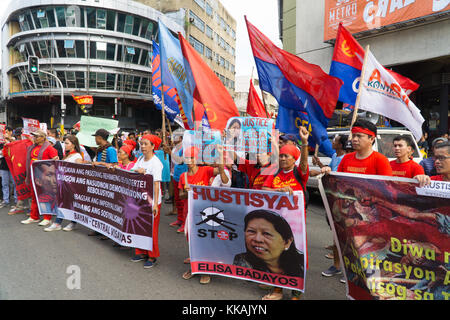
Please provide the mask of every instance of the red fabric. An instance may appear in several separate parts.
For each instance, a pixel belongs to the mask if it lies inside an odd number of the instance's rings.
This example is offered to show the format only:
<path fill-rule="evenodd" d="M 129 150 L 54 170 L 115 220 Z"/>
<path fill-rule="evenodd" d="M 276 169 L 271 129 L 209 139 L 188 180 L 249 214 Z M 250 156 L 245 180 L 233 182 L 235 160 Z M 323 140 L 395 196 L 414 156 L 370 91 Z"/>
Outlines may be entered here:
<path fill-rule="evenodd" d="M 145 250 L 137 248 L 135 250 L 135 254 L 138 255 L 144 254 L 148 256 L 150 258 L 157 258 L 160 256 L 159 245 L 159 227 L 161 212 L 161 204 L 159 204 L 159 213 L 153 220 L 153 231 L 152 235 L 153 243 L 153 249 L 152 251 L 148 250 Z"/>
<path fill-rule="evenodd" d="M 162 141 L 159 137 L 154 135 L 149 134 L 142 136 L 142 139 L 145 139 L 151 142 L 154 146 L 154 150 L 158 150 L 160 145 Z"/>
<path fill-rule="evenodd" d="M 299 158 L 301 153 L 299 149 L 295 146 L 291 144 L 287 144 L 282 147 L 279 152 L 280 156 L 282 154 L 288 154 L 294 157 L 295 160 L 299 160 L 297 159 Z"/>
<path fill-rule="evenodd" d="M 297 181 L 292 170 L 286 173 L 282 169 L 276 177 L 273 175 L 268 177 L 263 186 L 265 187 L 277 189 L 289 186 L 295 191 L 303 191 L 301 184 Z M 299 166 L 297 169 L 300 175 L 302 181 L 305 186 L 308 180 L 309 174 L 309 166 L 307 169 L 305 174 L 303 174 Z"/>
<path fill-rule="evenodd" d="M 443 175 L 438 175 L 434 176 L 431 176 L 430 179 L 436 181 L 444 181 Z"/>
<path fill-rule="evenodd" d="M 332 60 L 346 64 L 355 68 L 362 71 L 362 66 L 365 54 L 365 50 L 345 27 L 340 22 L 336 38 Z M 403 89 L 408 95 L 419 88 L 419 84 L 416 83 L 410 79 L 399 74 L 391 70 L 386 69 L 395 79 Z"/>
<path fill-rule="evenodd" d="M 199 149 L 197 147 L 193 146 L 184 151 L 184 155 L 186 158 L 191 157 L 197 159 L 199 151 Z"/>
<path fill-rule="evenodd" d="M 247 108 L 246 111 L 250 116 L 255 117 L 267 118 L 265 107 L 263 103 L 259 97 L 256 90 L 253 85 L 252 80 L 251 78 L 250 81 L 250 85 L 247 104 Z"/>
<path fill-rule="evenodd" d="M 318 65 L 310 64 L 297 56 L 281 49 L 276 46 L 263 34 L 245 18 L 254 57 L 277 66 L 289 82 L 308 93 L 314 98 L 322 109 L 326 118 L 331 118 L 335 109 L 340 89 L 343 83 L 343 80 L 331 76 L 324 72 Z"/>
<path fill-rule="evenodd" d="M 367 134 L 367 135 L 375 137 L 375 132 L 372 131 L 366 128 L 358 127 L 352 127 L 352 131 L 351 129 L 352 134 L 356 133 L 360 133 Z"/>
<path fill-rule="evenodd" d="M 219 79 L 209 67 L 203 59 L 179 32 L 178 34 L 184 58 L 190 66 L 195 83 L 196 86 L 192 97 L 204 106 L 211 129 L 223 130 L 226 126 L 228 119 L 232 117 L 238 117 L 239 113 L 234 101 L 228 91 Z"/>
<path fill-rule="evenodd" d="M 180 221 L 184 222 L 184 218 L 183 220 L 184 215 L 183 212 L 184 208 L 184 204 L 182 199 L 180 199 L 179 194 L 179 189 L 176 181 L 174 180 L 173 179 L 174 189 L 174 198 L 175 204 L 177 211 L 177 220 Z"/>
<path fill-rule="evenodd" d="M 43 153 L 42 158 L 42 160 L 49 160 L 53 158 L 58 156 L 58 153 L 56 149 L 50 145 L 50 146 L 47 147 Z M 39 152 L 42 146 L 36 146 L 31 152 L 31 163 L 38 159 Z"/>
<path fill-rule="evenodd" d="M 131 145 L 125 144 L 119 149 L 122 150 L 126 153 L 128 154 L 128 158 L 131 158 L 132 150 L 133 152 L 133 147 Z"/>
<path fill-rule="evenodd" d="M 124 144 L 129 145 L 133 148 L 131 149 L 135 149 L 136 147 L 136 142 L 134 140 L 128 139 L 124 141 Z"/>
<path fill-rule="evenodd" d="M 187 172 L 180 175 L 180 178 L 178 188 L 181 189 L 185 189 L 185 184 L 186 186 L 185 178 L 187 174 L 188 185 L 193 185 L 208 186 L 209 184 L 210 178 L 214 176 L 214 168 L 209 166 L 201 166 L 203 167 L 198 167 L 198 171 L 193 175 L 189 175 L 189 173 Z"/>
<path fill-rule="evenodd" d="M 373 151 L 371 155 L 364 159 L 356 159 L 356 151 L 345 155 L 341 161 L 338 167 L 338 172 L 342 172 L 362 174 L 377 175 L 392 176 L 392 170 L 388 159 L 383 155 L 375 151 Z"/>
<path fill-rule="evenodd" d="M 415 161 L 411 160 L 408 161 L 403 163 L 397 163 L 396 160 L 392 160 L 394 161 L 390 161 L 393 176 L 409 178 L 412 178 L 420 174 L 422 175 L 425 174 L 424 171 L 423 167 L 416 163 Z"/>
<path fill-rule="evenodd" d="M 250 162 L 245 159 L 245 163 L 238 165 L 238 170 L 245 173 L 249 179 L 250 189 L 261 190 L 265 182 L 269 177 L 277 172 L 277 166 L 273 165 L 269 165 L 262 168 L 254 164 L 250 164 Z"/>
<path fill-rule="evenodd" d="M 38 201 L 37 203 L 36 195 L 32 186 L 30 185 L 29 184 L 29 189 L 34 191 L 31 191 L 31 199 L 30 214 L 30 218 L 35 219 L 33 220 L 38 220 L 40 217 L 38 206 Z M 52 216 L 53 215 L 43 215 L 43 218 L 46 220 L 51 220 Z"/>
<path fill-rule="evenodd" d="M 14 179 L 18 200 L 24 200 L 32 197 L 31 190 L 25 181 L 26 173 L 26 162 L 27 148 L 33 144 L 29 139 L 14 141 L 5 145 L 3 150 L 3 154 L 8 166 L 11 173 Z"/>

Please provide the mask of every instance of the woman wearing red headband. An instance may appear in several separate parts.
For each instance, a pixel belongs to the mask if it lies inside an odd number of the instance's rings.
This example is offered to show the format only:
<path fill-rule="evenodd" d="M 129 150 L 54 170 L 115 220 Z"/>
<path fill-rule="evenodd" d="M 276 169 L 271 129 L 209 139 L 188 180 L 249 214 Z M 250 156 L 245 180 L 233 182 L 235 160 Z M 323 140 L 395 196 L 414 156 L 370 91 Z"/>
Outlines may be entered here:
<path fill-rule="evenodd" d="M 162 174 L 163 166 L 159 159 L 155 155 L 154 150 L 158 149 L 161 142 L 161 138 L 148 134 L 143 136 L 140 142 L 141 150 L 143 154 L 137 161 L 132 170 L 142 174 L 149 174 L 153 176 L 153 223 L 153 251 L 143 250 L 136 248 L 136 254 L 131 261 L 136 262 L 147 259 L 144 265 L 144 268 L 149 268 L 153 267 L 156 261 L 159 256 L 158 235 L 161 204 L 161 194 L 160 183 L 162 179 Z"/>
<path fill-rule="evenodd" d="M 120 162 L 116 167 L 124 170 L 131 171 L 134 166 L 136 162 L 135 163 L 135 158 L 133 154 L 133 148 L 132 146 L 128 144 L 124 144 L 119 150 L 118 154 L 118 158 Z"/>

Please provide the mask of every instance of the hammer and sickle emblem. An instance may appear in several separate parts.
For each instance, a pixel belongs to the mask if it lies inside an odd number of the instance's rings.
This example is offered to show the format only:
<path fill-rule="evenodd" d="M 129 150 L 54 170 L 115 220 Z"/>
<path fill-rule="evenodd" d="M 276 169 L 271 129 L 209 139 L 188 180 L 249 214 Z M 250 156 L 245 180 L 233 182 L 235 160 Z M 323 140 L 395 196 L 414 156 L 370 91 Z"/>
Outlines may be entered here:
<path fill-rule="evenodd" d="M 350 46 L 347 45 L 347 41 L 345 39 L 342 43 L 341 48 L 342 52 L 347 56 L 351 58 L 355 57 L 355 53 Z"/>

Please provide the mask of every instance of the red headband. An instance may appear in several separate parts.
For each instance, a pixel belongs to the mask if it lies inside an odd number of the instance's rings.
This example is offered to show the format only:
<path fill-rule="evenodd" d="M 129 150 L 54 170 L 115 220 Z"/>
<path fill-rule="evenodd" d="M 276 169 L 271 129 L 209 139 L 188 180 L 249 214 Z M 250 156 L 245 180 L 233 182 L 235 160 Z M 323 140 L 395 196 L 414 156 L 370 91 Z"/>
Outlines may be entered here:
<path fill-rule="evenodd" d="M 283 146 L 280 150 L 280 155 L 283 154 L 288 154 L 294 157 L 295 160 L 299 160 L 297 159 L 299 158 L 301 153 L 299 149 L 296 146 L 288 144 L 288 145 Z"/>
<path fill-rule="evenodd" d="M 352 131 L 351 129 L 352 134 L 355 133 L 363 133 L 368 135 L 371 136 L 375 137 L 376 136 L 375 132 L 372 131 L 366 128 L 358 127 L 352 127 Z"/>
<path fill-rule="evenodd" d="M 133 140 L 128 139 L 124 141 L 124 144 L 130 145 L 134 150 L 136 146 L 136 142 Z"/>
<path fill-rule="evenodd" d="M 132 155 L 133 148 L 132 146 L 128 144 L 125 144 L 119 149 L 122 150 L 126 153 L 128 154 L 129 158 L 131 158 L 131 153 Z"/>
<path fill-rule="evenodd" d="M 151 142 L 154 146 L 154 150 L 158 150 L 160 145 L 162 141 L 159 137 L 154 135 L 149 134 L 142 136 L 142 139 L 145 139 Z"/>

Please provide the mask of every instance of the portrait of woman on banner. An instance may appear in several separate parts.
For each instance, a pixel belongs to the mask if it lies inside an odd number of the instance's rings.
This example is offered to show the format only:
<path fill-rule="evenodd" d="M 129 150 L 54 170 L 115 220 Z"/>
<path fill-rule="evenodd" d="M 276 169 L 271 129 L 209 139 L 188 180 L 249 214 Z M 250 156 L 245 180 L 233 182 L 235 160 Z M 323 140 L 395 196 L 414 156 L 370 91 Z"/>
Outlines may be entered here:
<path fill-rule="evenodd" d="M 295 277 L 304 277 L 304 254 L 297 249 L 295 244 L 294 237 L 291 227 L 284 218 L 274 212 L 267 210 L 256 210 L 247 214 L 244 220 L 245 224 L 244 228 L 246 252 L 235 255 L 233 264 L 244 267 L 270 273 L 275 273 Z"/>

